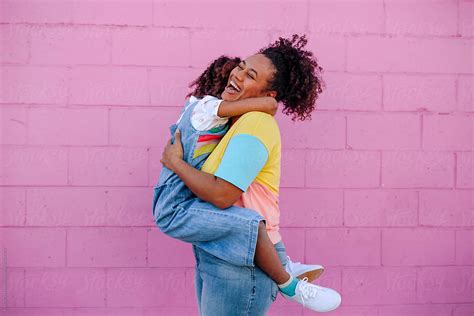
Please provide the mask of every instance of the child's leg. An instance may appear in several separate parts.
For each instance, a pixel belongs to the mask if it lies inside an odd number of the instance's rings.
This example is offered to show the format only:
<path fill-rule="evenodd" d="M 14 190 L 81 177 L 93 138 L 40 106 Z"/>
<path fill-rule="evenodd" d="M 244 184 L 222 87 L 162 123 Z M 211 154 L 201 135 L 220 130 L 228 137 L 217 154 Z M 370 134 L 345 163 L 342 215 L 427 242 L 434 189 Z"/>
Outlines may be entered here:
<path fill-rule="evenodd" d="M 155 219 L 160 230 L 169 236 L 187 242 L 192 243 L 203 250 L 227 262 L 240 266 L 253 266 L 254 262 L 278 284 L 284 283 L 290 279 L 290 275 L 285 270 L 267 233 L 263 217 L 255 211 L 250 209 L 232 206 L 223 210 L 198 198 L 193 198 L 172 209 L 162 206 Z M 171 185 L 160 188 L 172 192 L 164 192 L 165 196 L 171 196 L 175 188 Z"/>
<path fill-rule="evenodd" d="M 254 260 L 256 265 L 263 271 L 267 274 L 278 284 L 282 284 L 286 282 L 290 279 L 290 276 L 283 266 L 275 248 L 268 235 L 266 231 L 266 226 L 262 220 L 259 224 L 258 236 Z"/>

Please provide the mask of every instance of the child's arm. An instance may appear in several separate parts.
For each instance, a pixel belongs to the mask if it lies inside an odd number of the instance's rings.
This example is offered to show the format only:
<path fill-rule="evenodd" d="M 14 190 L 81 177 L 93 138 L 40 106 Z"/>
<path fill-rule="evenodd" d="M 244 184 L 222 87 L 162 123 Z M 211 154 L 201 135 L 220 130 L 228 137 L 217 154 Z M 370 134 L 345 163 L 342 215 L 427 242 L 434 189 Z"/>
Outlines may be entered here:
<path fill-rule="evenodd" d="M 217 114 L 220 117 L 228 117 L 239 116 L 245 113 L 253 111 L 259 111 L 268 113 L 275 116 L 278 106 L 277 101 L 273 97 L 267 96 L 263 97 L 259 97 L 249 98 L 239 100 L 231 101 L 222 101 L 219 106 Z"/>

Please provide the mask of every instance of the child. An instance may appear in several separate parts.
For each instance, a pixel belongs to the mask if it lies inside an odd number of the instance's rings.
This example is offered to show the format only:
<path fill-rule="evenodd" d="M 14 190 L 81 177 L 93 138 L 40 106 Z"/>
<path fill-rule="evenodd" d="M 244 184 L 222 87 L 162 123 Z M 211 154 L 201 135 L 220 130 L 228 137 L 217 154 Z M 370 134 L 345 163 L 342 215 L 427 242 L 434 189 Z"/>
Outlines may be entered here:
<path fill-rule="evenodd" d="M 185 185 L 183 181 L 171 170 L 163 166 L 158 185 L 154 189 L 153 212 L 156 224 L 164 233 L 174 238 L 187 242 L 194 243 L 204 250 L 230 263 L 238 265 L 248 265 L 252 260 L 242 258 L 242 253 L 246 253 L 248 236 L 244 233 L 249 230 L 249 222 L 262 218 L 255 211 L 234 206 L 225 211 L 207 202 L 204 210 L 197 211 L 188 209 L 194 199 L 198 199 Z M 223 101 L 212 95 L 219 95 L 226 89 L 233 89 L 227 85 L 230 71 L 241 61 L 237 58 L 233 59 L 222 56 L 213 62 L 199 78 L 190 85 L 195 85 L 204 77 L 208 78 L 207 82 L 213 82 L 208 87 L 198 86 L 187 101 L 177 122 L 170 127 L 172 139 L 178 128 L 180 133 L 180 138 L 183 148 L 183 158 L 186 162 L 199 169 L 230 127 L 229 117 L 238 116 L 251 111 L 259 111 L 275 115 L 277 108 L 277 101 L 271 97 L 250 98 L 233 101 Z M 306 283 L 319 277 L 325 269 L 320 265 L 305 265 L 291 262 L 287 256 L 288 262 L 286 268 L 289 278 L 287 282 L 279 285 L 280 291 L 287 297 L 294 296 L 297 283 L 301 283 L 300 288 L 308 288 L 304 293 L 300 293 L 306 300 L 315 299 L 316 289 L 320 291 L 320 300 L 324 297 L 326 288 Z M 225 251 L 217 245 L 227 245 L 232 244 L 233 251 Z M 218 225 L 211 221 L 212 216 L 219 216 Z M 238 239 L 243 248 L 237 249 L 233 247 L 239 244 Z M 279 260 L 275 265 L 283 265 Z"/>

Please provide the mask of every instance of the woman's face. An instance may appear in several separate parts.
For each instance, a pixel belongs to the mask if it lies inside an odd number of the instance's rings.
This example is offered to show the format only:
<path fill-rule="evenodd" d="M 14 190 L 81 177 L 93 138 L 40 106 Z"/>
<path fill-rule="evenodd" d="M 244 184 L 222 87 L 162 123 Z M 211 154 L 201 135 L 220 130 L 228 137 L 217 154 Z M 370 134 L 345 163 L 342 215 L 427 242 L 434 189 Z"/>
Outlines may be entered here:
<path fill-rule="evenodd" d="M 272 77 L 275 69 L 270 60 L 264 54 L 255 54 L 245 59 L 231 71 L 227 86 L 221 96 L 222 99 L 226 101 L 233 101 L 253 97 L 272 95 L 270 91 L 267 90 L 268 83 Z"/>

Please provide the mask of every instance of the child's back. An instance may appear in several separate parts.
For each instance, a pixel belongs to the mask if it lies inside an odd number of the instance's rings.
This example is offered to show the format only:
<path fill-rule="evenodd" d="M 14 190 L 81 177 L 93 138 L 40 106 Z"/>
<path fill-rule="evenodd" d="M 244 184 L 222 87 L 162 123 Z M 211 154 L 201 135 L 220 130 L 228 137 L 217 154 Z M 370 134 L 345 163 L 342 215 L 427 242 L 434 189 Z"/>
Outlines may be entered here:
<path fill-rule="evenodd" d="M 219 117 L 215 114 L 220 100 L 211 96 L 206 96 L 201 99 L 191 96 L 186 102 L 185 106 L 178 121 L 170 126 L 172 142 L 174 143 L 174 134 L 178 128 L 180 132 L 180 137 L 183 148 L 183 160 L 195 168 L 200 170 L 202 165 L 229 129 L 228 119 Z M 159 181 L 155 189 L 155 193 L 153 203 L 153 213 L 157 221 L 155 209 L 158 199 L 160 200 L 160 205 L 172 208 L 194 196 L 192 192 L 187 188 L 182 180 L 171 170 L 163 166 L 160 174 Z M 172 189 L 164 190 L 158 189 L 163 186 L 173 187 Z"/>

